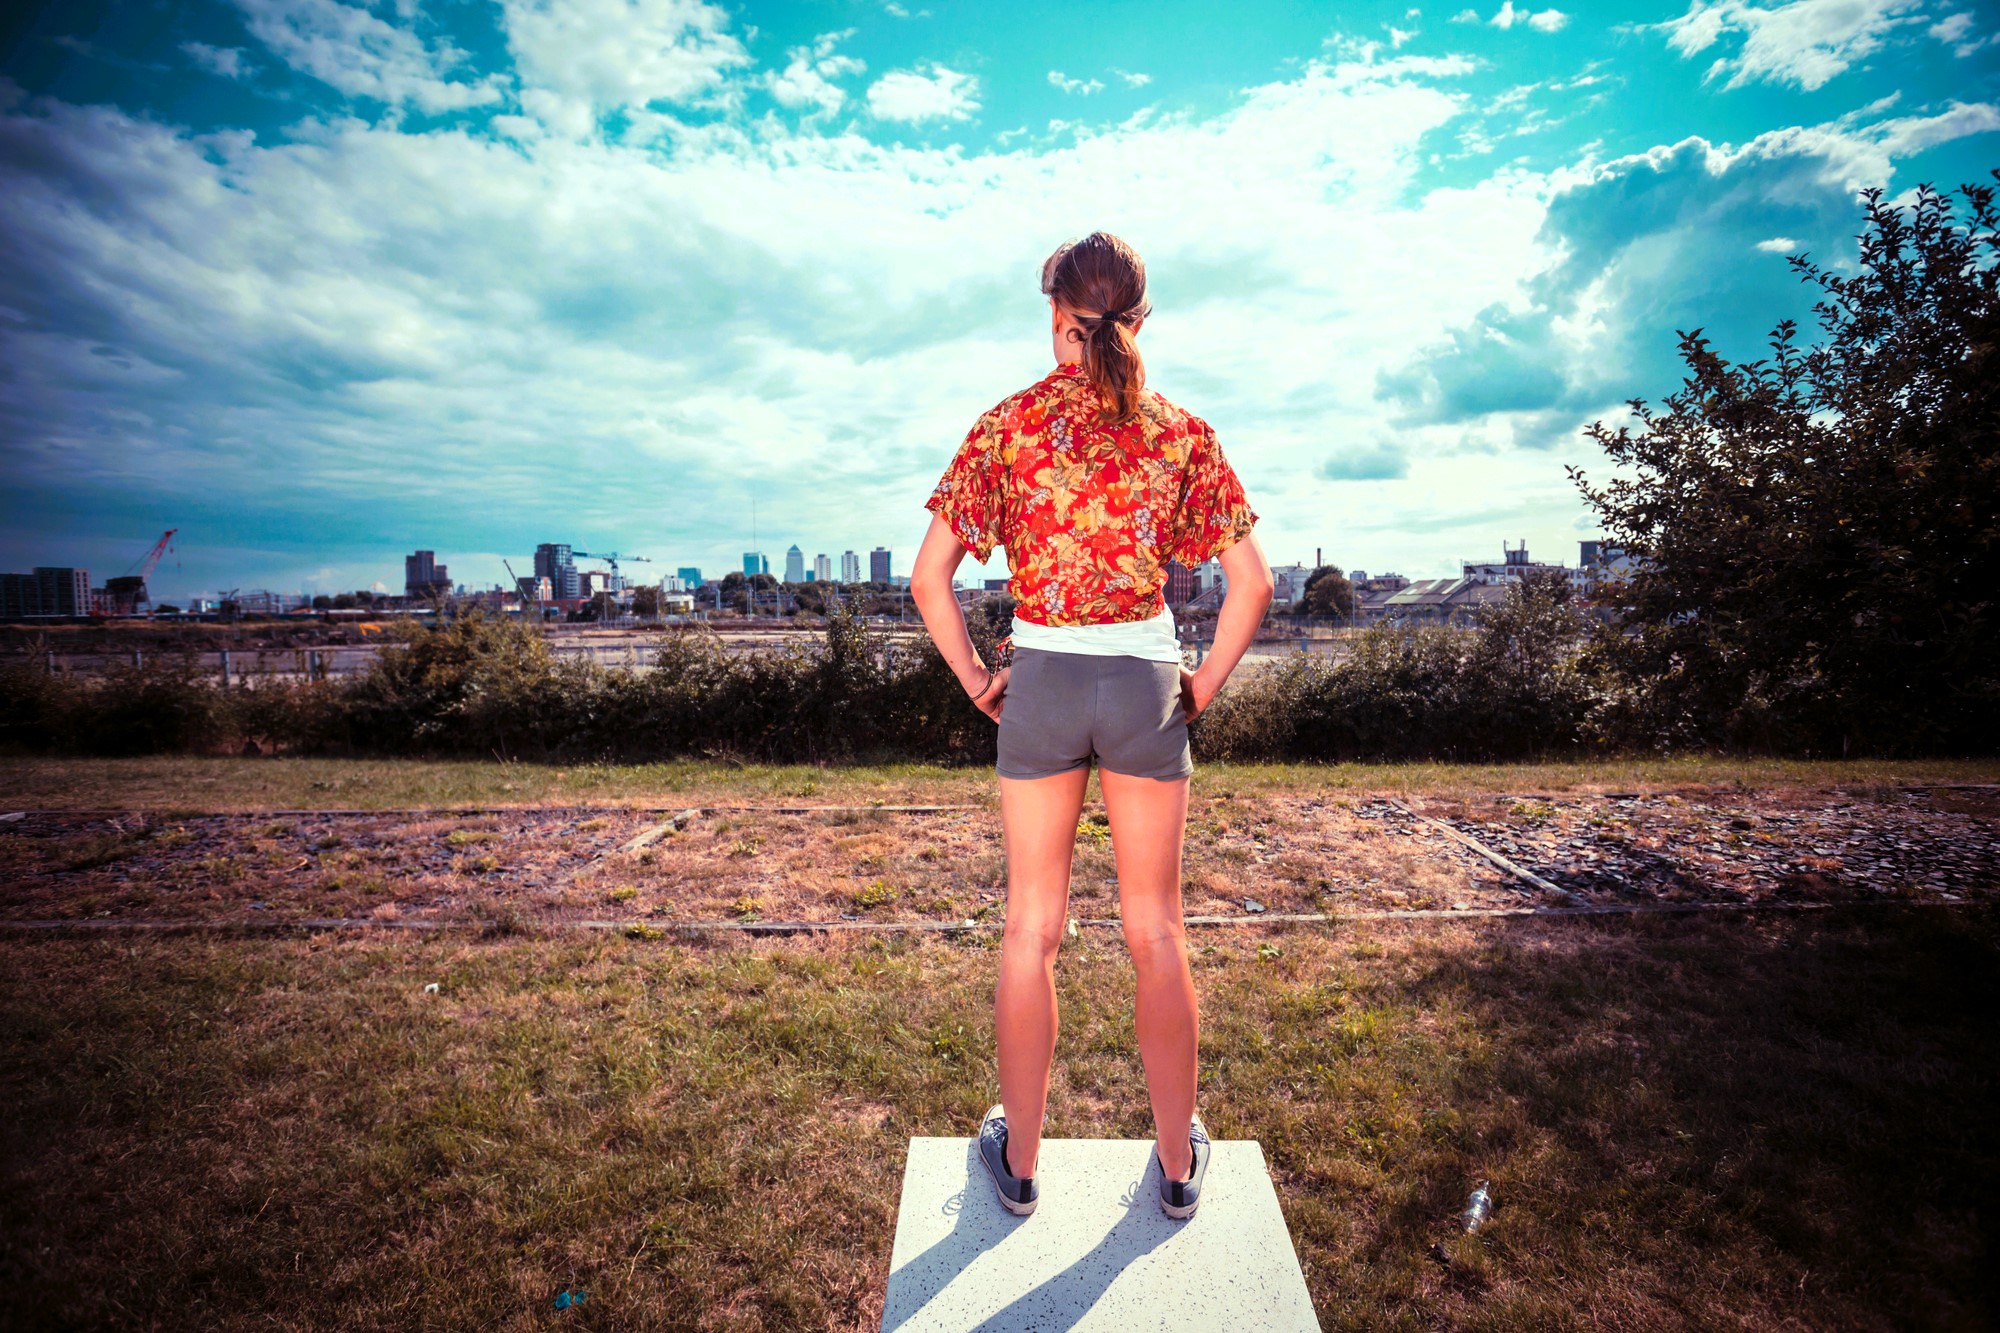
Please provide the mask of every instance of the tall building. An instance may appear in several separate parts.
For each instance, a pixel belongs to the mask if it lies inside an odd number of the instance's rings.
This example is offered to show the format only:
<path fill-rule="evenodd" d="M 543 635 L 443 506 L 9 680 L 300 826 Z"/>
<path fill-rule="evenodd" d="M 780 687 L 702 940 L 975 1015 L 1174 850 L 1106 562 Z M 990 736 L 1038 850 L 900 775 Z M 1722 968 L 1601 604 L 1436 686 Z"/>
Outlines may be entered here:
<path fill-rule="evenodd" d="M 815 581 L 825 582 L 832 580 L 832 569 L 830 557 L 824 553 L 820 553 L 814 556 L 812 575 Z"/>
<path fill-rule="evenodd" d="M 856 552 L 850 549 L 843 553 L 841 559 L 841 581 L 845 583 L 857 583 L 861 581 L 861 565 L 860 558 Z"/>
<path fill-rule="evenodd" d="M 537 578 L 548 578 L 555 600 L 573 600 L 581 597 L 581 579 L 573 559 L 572 548 L 569 544 L 543 543 L 536 548 L 534 559 L 534 573 Z"/>
<path fill-rule="evenodd" d="M 1169 560 L 1166 565 L 1167 574 L 1164 595 L 1169 606 L 1180 606 L 1193 599 L 1198 593 L 1194 571 L 1177 560 Z"/>
<path fill-rule="evenodd" d="M 684 588 L 698 588 L 702 582 L 702 576 L 699 567 L 679 567 L 676 572 Z"/>
<path fill-rule="evenodd" d="M 784 582 L 797 584 L 805 581 L 804 562 L 803 552 L 794 544 L 788 548 L 785 558 L 785 569 Z"/>
<path fill-rule="evenodd" d="M 88 569 L 69 567 L 35 567 L 31 574 L 0 574 L 0 619 L 17 619 L 36 616 L 79 616 L 88 614 L 93 606 Z"/>
<path fill-rule="evenodd" d="M 743 573 L 747 576 L 763 573 L 768 575 L 769 569 L 768 559 L 762 552 L 745 552 L 743 556 Z"/>
<path fill-rule="evenodd" d="M 420 550 L 405 557 L 405 596 L 419 598 L 448 594 L 451 589 L 447 566 L 436 563 L 434 551 Z"/>
<path fill-rule="evenodd" d="M 891 553 L 889 548 L 878 546 L 871 551 L 869 581 L 888 585 L 891 581 Z"/>

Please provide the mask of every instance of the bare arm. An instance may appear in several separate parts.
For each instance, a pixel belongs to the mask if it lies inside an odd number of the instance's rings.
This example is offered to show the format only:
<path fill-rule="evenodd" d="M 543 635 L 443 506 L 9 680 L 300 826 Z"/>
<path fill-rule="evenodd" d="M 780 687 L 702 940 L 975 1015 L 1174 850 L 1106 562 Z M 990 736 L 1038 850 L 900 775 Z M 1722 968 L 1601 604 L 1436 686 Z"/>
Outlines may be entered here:
<path fill-rule="evenodd" d="M 910 592 L 930 637 L 967 692 L 985 713 L 997 720 L 1009 667 L 990 674 L 973 644 L 952 585 L 954 574 L 968 550 L 944 520 L 934 514 L 912 568 Z"/>
<path fill-rule="evenodd" d="M 1217 620 L 1213 645 L 1199 668 L 1191 672 L 1183 668 L 1183 696 L 1190 720 L 1199 715 L 1220 690 L 1250 644 L 1270 608 L 1274 584 L 1264 552 L 1253 531 L 1222 550 L 1218 556 L 1229 584 Z"/>

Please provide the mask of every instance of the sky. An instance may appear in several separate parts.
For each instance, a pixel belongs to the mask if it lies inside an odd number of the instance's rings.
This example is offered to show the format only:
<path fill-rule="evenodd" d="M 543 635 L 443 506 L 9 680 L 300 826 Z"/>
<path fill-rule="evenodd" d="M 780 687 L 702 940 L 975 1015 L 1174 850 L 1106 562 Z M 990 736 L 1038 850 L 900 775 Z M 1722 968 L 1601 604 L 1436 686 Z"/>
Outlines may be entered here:
<path fill-rule="evenodd" d="M 133 568 L 165 528 L 179 533 L 152 581 L 154 597 L 401 587 L 403 554 L 432 548 L 457 582 L 491 587 L 547 541 L 652 558 L 630 575 L 739 569 L 744 550 L 839 554 L 887 545 L 904 575 L 931 518 L 922 505 L 975 417 L 1053 365 L 1040 263 L 1059 242 L 1107 229 L 1145 257 L 1154 312 L 1140 336 L 1150 386 L 1210 422 L 1250 495 L 1268 559 L 1439 578 L 1525 540 L 1534 559 L 1570 562 L 1597 529 L 1564 463 L 1602 484 L 1610 462 L 1582 430 L 1679 387 L 1676 330 L 1702 327 L 1724 356 L 1755 359 L 1782 318 L 1811 329 L 1811 297 L 1785 256 L 1851 269 L 1863 188 L 1951 190 L 2000 168 L 2000 12 L 1970 0 L 1704 0 L 1561 7 L 1142 3 L 961 5 L 928 0 L 713 4 L 698 0 L 72 0 L 6 6 L 0 27 L 0 569 L 83 564 L 96 582 Z M 960 577 L 1005 576 L 997 553 Z"/>

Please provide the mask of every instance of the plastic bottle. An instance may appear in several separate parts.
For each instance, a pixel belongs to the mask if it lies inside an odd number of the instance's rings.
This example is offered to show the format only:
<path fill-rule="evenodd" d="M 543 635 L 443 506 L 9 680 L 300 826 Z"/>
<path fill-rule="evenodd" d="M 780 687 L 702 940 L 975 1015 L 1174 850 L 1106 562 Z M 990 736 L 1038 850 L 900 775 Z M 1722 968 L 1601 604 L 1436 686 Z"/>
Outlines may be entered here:
<path fill-rule="evenodd" d="M 1480 1180 L 1471 1196 L 1467 1207 L 1462 1215 L 1464 1230 L 1468 1233 L 1474 1232 L 1491 1213 L 1491 1201 L 1488 1189 L 1488 1181 Z"/>

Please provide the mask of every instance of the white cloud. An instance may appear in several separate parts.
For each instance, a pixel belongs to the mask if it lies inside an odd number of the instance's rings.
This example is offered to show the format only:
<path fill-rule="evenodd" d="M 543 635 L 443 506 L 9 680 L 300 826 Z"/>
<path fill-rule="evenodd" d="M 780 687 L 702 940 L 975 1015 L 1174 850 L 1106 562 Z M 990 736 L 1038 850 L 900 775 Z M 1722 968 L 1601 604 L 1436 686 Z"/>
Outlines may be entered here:
<path fill-rule="evenodd" d="M 430 47 L 411 29 L 394 26 L 359 6 L 343 4 L 336 0 L 236 0 L 250 32 L 289 66 L 351 96 L 365 97 L 391 105 L 409 104 L 431 114 L 494 103 L 502 97 L 497 77 L 456 81 L 446 76 L 466 59 L 446 41 Z"/>
<path fill-rule="evenodd" d="M 1481 21 L 1476 9 L 1466 8 L 1455 13 L 1449 21 L 1453 23 L 1464 24 L 1477 23 Z"/>
<path fill-rule="evenodd" d="M 1814 90 L 1882 48 L 1885 39 L 1896 27 L 1922 21 L 1923 0 L 1798 0 L 1765 7 L 1738 0 L 1694 0 L 1686 15 L 1648 26 L 1667 33 L 1669 44 L 1684 56 L 1699 55 L 1729 35 L 1743 38 L 1737 56 L 1716 58 L 1705 73 L 1706 80 L 1729 74 L 1726 90 L 1761 81 Z"/>
<path fill-rule="evenodd" d="M 1488 22 L 1504 31 L 1520 24 L 1541 32 L 1550 33 L 1560 30 L 1568 22 L 1568 14 L 1552 8 L 1539 11 L 1516 10 L 1511 0 L 1503 0 L 1502 6 Z M 1478 17 L 1472 10 L 1465 10 L 1453 21 L 1467 21 L 1465 16 L 1470 15 L 1473 22 Z"/>
<path fill-rule="evenodd" d="M 927 520 L 918 503 L 973 415 L 1045 370 L 1048 343 L 1035 270 L 1055 241 L 1105 225 L 1146 255 L 1157 309 L 1144 337 L 1152 382 L 1217 425 L 1265 516 L 1259 531 L 1278 560 L 1338 533 L 1346 563 L 1449 574 L 1453 555 L 1524 535 L 1542 548 L 1568 536 L 1578 503 L 1557 459 L 1595 460 L 1594 446 L 1520 456 L 1581 423 L 1516 377 L 1489 407 L 1456 421 L 1405 421 L 1376 386 L 1485 310 L 1535 310 L 1537 277 L 1572 262 L 1573 296 L 1535 322 L 1497 317 L 1474 346 L 1535 372 L 1534 349 L 1550 348 L 1557 390 L 1578 367 L 1621 371 L 1632 325 L 1681 277 L 1759 261 L 1757 238 L 1849 236 L 1853 218 L 1786 213 L 1803 186 L 1818 201 L 1851 176 L 1883 181 L 1912 146 L 1976 130 L 1996 113 L 1982 103 L 1893 120 L 1855 119 L 1727 146 L 1679 145 L 1599 179 L 1595 165 L 1436 184 L 1428 145 L 1478 113 L 1470 59 L 1370 54 L 1364 61 L 1311 61 L 1207 118 L 1154 113 L 1011 149 L 885 145 L 817 118 L 719 119 L 678 128 L 665 148 L 571 131 L 556 118 L 590 111 L 573 91 L 530 87 L 490 137 L 333 118 L 279 134 L 197 134 L 113 110 L 40 101 L 1 113 L 0 311 L 0 395 L 17 495 L 107 495 L 106 514 L 166 509 L 200 529 L 209 550 L 245 550 L 243 584 L 334 566 L 349 587 L 373 581 L 382 553 L 432 546 L 469 582 L 505 577 L 483 553 L 556 540 L 726 568 L 747 545 L 751 495 L 769 548 L 910 550 Z M 1620 186 L 1651 171 L 1664 179 L 1626 212 Z M 1049 200 L 1089 200 L 1096 215 L 1052 216 Z M 958 107 L 976 105 L 969 76 L 952 74 Z M 1664 387 L 1634 372 L 1619 381 L 1634 394 Z"/>
<path fill-rule="evenodd" d="M 749 53 L 729 28 L 728 12 L 701 0 L 502 0 L 504 24 L 521 82 L 599 110 L 643 106 L 656 102 L 690 104 L 713 99 L 733 71 L 752 62 Z"/>
<path fill-rule="evenodd" d="M 1061 71 L 1051 70 L 1048 74 L 1048 81 L 1066 94 L 1077 93 L 1086 95 L 1103 90 L 1105 85 L 1100 81 L 1095 79 L 1088 80 L 1068 78 Z"/>
<path fill-rule="evenodd" d="M 862 73 L 866 65 L 858 58 L 836 54 L 838 44 L 853 34 L 853 29 L 818 36 L 810 47 L 791 48 L 787 53 L 788 63 L 784 70 L 769 72 L 768 85 L 774 98 L 782 105 L 794 109 L 812 107 L 823 113 L 836 112 L 845 102 L 846 92 L 833 80 Z"/>
<path fill-rule="evenodd" d="M 1755 247 L 1758 251 L 1768 253 L 1787 253 L 1798 248 L 1800 243 L 1790 237 L 1774 237 L 1758 242 Z"/>
<path fill-rule="evenodd" d="M 1927 31 L 1931 37 L 1952 46 L 1954 55 L 1963 59 L 1984 47 L 2000 41 L 2000 33 L 1993 33 L 1981 38 L 1970 38 L 1974 19 L 1969 11 L 1950 15 L 1930 26 Z"/>
<path fill-rule="evenodd" d="M 1151 74 L 1141 72 L 1130 72 L 1113 67 L 1112 72 L 1131 87 L 1140 87 L 1149 84 L 1152 80 Z"/>
<path fill-rule="evenodd" d="M 240 48 L 221 48 L 194 41 L 182 42 L 180 48 L 198 66 L 221 77 L 234 80 L 246 77 L 251 72 L 244 59 L 245 52 Z"/>
<path fill-rule="evenodd" d="M 1389 34 L 1392 49 L 1398 49 L 1407 42 L 1419 34 L 1416 30 L 1406 30 L 1400 29 L 1391 24 L 1384 24 Z"/>
<path fill-rule="evenodd" d="M 871 85 L 866 95 L 870 111 L 877 119 L 911 122 L 939 119 L 963 120 L 979 109 L 977 79 L 973 76 L 932 63 L 927 73 L 916 70 L 892 71 Z"/>

